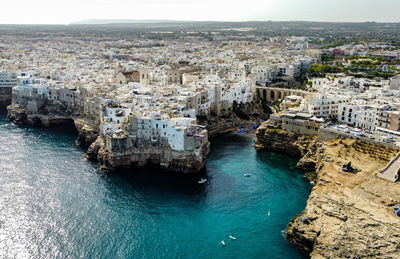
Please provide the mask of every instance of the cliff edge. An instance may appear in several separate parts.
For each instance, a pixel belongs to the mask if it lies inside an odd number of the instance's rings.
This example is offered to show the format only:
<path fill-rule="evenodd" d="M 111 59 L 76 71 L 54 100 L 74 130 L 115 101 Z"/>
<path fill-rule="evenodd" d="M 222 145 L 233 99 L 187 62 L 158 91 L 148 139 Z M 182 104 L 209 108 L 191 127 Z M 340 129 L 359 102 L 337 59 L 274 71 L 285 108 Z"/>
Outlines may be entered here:
<path fill-rule="evenodd" d="M 392 183 L 376 177 L 378 170 L 383 168 L 396 154 L 398 150 L 359 140 L 351 139 L 328 141 L 319 141 L 315 138 L 300 136 L 284 131 L 267 129 L 265 125 L 258 130 L 256 146 L 257 150 L 268 150 L 276 152 L 283 150 L 284 154 L 301 155 L 298 167 L 304 166 L 307 172 L 313 170 L 312 178 L 316 183 L 311 192 L 304 211 L 292 219 L 287 228 L 286 239 L 312 258 L 394 258 L 399 256 L 400 250 L 400 235 L 397 230 L 400 226 L 400 218 L 393 213 L 393 207 L 400 203 L 400 188 L 398 183 Z M 356 172 L 348 173 L 342 171 L 342 165 L 350 161 Z M 307 144 L 303 138 L 309 139 Z"/>
<path fill-rule="evenodd" d="M 70 114 L 65 114 L 58 112 L 63 107 L 54 106 L 51 113 L 44 114 L 42 111 L 34 113 L 29 113 L 18 104 L 14 103 L 7 107 L 9 120 L 15 124 L 22 125 L 50 126 L 63 124 L 67 122 L 71 125 L 73 123 L 79 134 L 76 140 L 76 144 L 85 147 L 89 147 L 85 155 L 88 159 L 99 162 L 100 166 L 105 169 L 112 170 L 121 168 L 138 167 L 142 167 L 148 164 L 155 164 L 166 170 L 177 171 L 187 173 L 199 172 L 204 166 L 210 147 L 208 139 L 200 149 L 193 151 L 183 150 L 185 151 L 176 151 L 172 149 L 167 145 L 156 147 L 150 142 L 145 145 L 140 146 L 133 142 L 126 136 L 117 136 L 109 142 L 108 147 L 106 144 L 106 136 L 100 136 L 98 127 L 94 125 L 84 118 L 74 117 Z M 110 151 L 112 147 L 114 152 Z M 44 106 L 46 108 L 51 106 Z"/>
<path fill-rule="evenodd" d="M 309 175 L 310 177 L 315 170 L 315 160 L 312 155 L 317 152 L 318 148 L 321 144 L 317 141 L 317 136 L 305 136 L 286 131 L 281 129 L 273 128 L 269 128 L 268 123 L 264 123 L 257 129 L 256 136 L 255 149 L 258 151 L 268 151 L 277 153 L 301 159 L 296 166 L 303 171 L 307 172 L 308 177 Z M 312 176 L 309 180 L 314 180 Z"/>
<path fill-rule="evenodd" d="M 46 126 L 65 125 L 70 125 L 74 124 L 79 134 L 76 141 L 77 145 L 87 147 L 91 145 L 97 138 L 99 134 L 97 129 L 85 120 L 84 119 L 74 118 L 71 115 L 55 113 L 46 114 L 40 113 L 29 113 L 23 108 L 16 103 L 12 103 L 11 105 L 7 106 L 8 118 L 10 121 L 18 125 Z"/>
<path fill-rule="evenodd" d="M 129 149 L 121 148 L 121 152 L 111 152 L 105 143 L 103 138 L 99 136 L 89 147 L 85 157 L 91 160 L 98 161 L 102 169 L 115 170 L 119 168 L 142 167 L 148 164 L 158 165 L 163 169 L 170 171 L 176 171 L 184 173 L 192 173 L 199 172 L 204 166 L 208 154 L 210 150 L 210 144 L 208 143 L 201 149 L 195 152 L 177 152 L 167 147 L 155 148 L 150 146 L 142 147 L 133 146 Z M 121 146 L 126 146 L 126 143 Z"/>

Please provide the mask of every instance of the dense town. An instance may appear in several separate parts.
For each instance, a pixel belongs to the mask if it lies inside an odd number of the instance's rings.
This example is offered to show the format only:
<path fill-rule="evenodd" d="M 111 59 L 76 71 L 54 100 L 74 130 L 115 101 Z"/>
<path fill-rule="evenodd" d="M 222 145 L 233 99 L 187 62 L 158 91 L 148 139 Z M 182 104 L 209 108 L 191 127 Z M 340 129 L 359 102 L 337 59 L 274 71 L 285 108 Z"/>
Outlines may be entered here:
<path fill-rule="evenodd" d="M 387 43 L 344 44 L 340 46 L 318 48 L 313 42 L 324 38 L 289 36 L 278 36 L 259 39 L 253 35 L 227 37 L 211 31 L 212 41 L 189 34 L 183 40 L 140 38 L 133 40 L 106 38 L 100 41 L 72 36 L 59 36 L 41 39 L 13 35 L 3 38 L 0 44 L 0 85 L 2 103 L 11 107 L 23 109 L 28 116 L 42 115 L 48 118 L 59 116 L 75 119 L 80 118 L 99 131 L 105 148 L 112 160 L 119 159 L 115 166 L 128 165 L 123 162 L 132 152 L 140 153 L 147 149 L 157 150 L 158 155 L 169 157 L 172 151 L 175 158 L 182 157 L 201 162 L 188 166 L 200 170 L 209 151 L 208 130 L 198 120 L 234 112 L 238 105 L 260 101 L 270 115 L 271 125 L 300 134 L 317 135 L 321 127 L 338 133 L 395 145 L 400 141 L 400 77 L 395 74 L 400 71 L 399 52 Z M 378 75 L 371 77 L 370 70 L 349 73 L 345 68 L 353 68 L 357 64 L 375 64 L 374 68 Z M 167 166 L 172 160 L 164 158 L 159 163 Z M 247 133 L 238 124 L 238 133 Z M 51 119 L 41 123 L 52 124 Z M 243 122 L 249 117 L 242 114 Z M 176 169 L 187 167 L 180 164 Z"/>

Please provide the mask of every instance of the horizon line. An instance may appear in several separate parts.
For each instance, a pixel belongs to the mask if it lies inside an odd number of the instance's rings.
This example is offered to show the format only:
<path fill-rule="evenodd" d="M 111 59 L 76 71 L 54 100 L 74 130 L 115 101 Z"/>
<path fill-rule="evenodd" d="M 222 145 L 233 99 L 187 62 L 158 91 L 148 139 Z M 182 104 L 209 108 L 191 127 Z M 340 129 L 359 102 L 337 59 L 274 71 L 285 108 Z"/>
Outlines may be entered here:
<path fill-rule="evenodd" d="M 162 23 L 182 23 L 195 22 L 202 23 L 206 22 L 223 23 L 238 23 L 261 22 L 283 22 L 281 23 L 290 22 L 294 22 L 317 23 L 343 23 L 347 24 L 366 23 L 391 24 L 396 24 L 400 23 L 400 21 L 327 21 L 305 20 L 235 20 L 198 20 L 194 20 L 156 19 L 83 19 L 85 20 L 74 21 L 67 23 L 0 23 L 0 26 L 5 25 L 31 25 L 35 26 L 50 25 L 66 26 L 83 25 L 98 25 L 121 24 L 133 24 L 140 23 L 147 24 L 151 23 L 155 24 Z M 94 23 L 98 21 L 100 23 Z"/>

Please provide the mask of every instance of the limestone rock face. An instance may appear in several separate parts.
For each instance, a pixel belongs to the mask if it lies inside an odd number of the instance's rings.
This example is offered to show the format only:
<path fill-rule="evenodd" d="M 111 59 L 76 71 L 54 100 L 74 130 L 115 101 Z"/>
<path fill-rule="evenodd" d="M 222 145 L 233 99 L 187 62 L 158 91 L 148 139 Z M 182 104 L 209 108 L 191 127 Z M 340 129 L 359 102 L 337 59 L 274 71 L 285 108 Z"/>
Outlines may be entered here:
<path fill-rule="evenodd" d="M 93 126 L 89 124 L 89 123 L 82 119 L 75 119 L 74 122 L 75 126 L 79 133 L 79 134 L 76 141 L 77 145 L 81 146 L 88 147 L 93 143 L 95 142 L 99 135 L 98 130 Z"/>
<path fill-rule="evenodd" d="M 52 113 L 48 114 L 38 113 L 28 114 L 25 109 L 21 108 L 18 104 L 14 103 L 7 107 L 9 120 L 14 123 L 20 125 L 26 125 L 49 126 L 62 125 L 67 123 L 70 124 L 74 123 L 75 126 L 79 133 L 76 141 L 77 145 L 88 147 L 97 139 L 98 135 L 98 130 L 93 126 L 83 119 L 73 119 L 71 115 L 66 114 L 62 112 L 58 112 L 57 107 L 59 106 L 45 106 L 46 110 L 52 107 Z"/>
<path fill-rule="evenodd" d="M 89 159 L 92 160 L 98 160 L 98 156 L 100 152 L 101 154 L 100 150 L 104 148 L 104 144 L 103 140 L 99 135 L 96 140 L 90 145 L 85 156 Z"/>
<path fill-rule="evenodd" d="M 141 167 L 145 166 L 147 164 L 151 164 L 160 165 L 161 168 L 166 170 L 175 171 L 186 173 L 192 173 L 199 172 L 204 166 L 210 147 L 209 143 L 205 144 L 199 152 L 179 152 L 166 148 L 135 148 L 131 149 L 129 154 L 124 154 L 116 156 L 114 155 L 105 148 L 103 143 L 95 141 L 88 150 L 97 150 L 97 159 L 103 168 L 113 170 L 120 168 Z"/>
<path fill-rule="evenodd" d="M 51 126 L 60 125 L 72 122 L 71 116 L 62 115 L 58 114 L 43 114 L 39 113 L 31 114 L 27 113 L 25 109 L 20 107 L 18 104 L 13 103 L 7 107 L 8 115 L 9 120 L 14 123 L 18 125 L 23 125 L 46 126 Z"/>
<path fill-rule="evenodd" d="M 300 135 L 280 129 L 268 128 L 267 123 L 263 123 L 258 129 L 256 133 L 256 137 L 255 149 L 259 151 L 269 151 L 278 153 L 297 158 L 305 157 L 307 153 L 316 149 L 317 137 L 312 137 L 304 136 Z M 303 161 L 301 166 L 306 168 L 310 162 L 312 165 L 312 156 L 310 156 L 307 161 Z"/>
<path fill-rule="evenodd" d="M 121 168 L 142 167 L 148 164 L 158 165 L 163 169 L 171 171 L 175 171 L 185 173 L 195 173 L 200 171 L 204 166 L 208 154 L 210 150 L 210 144 L 208 143 L 204 145 L 202 149 L 197 152 L 177 152 L 167 147 L 161 148 L 155 148 L 149 147 L 145 148 L 141 147 L 141 148 L 136 147 L 126 150 L 119 154 L 111 153 L 105 146 L 104 140 L 102 137 L 98 136 L 96 140 L 90 145 L 86 154 L 86 158 L 99 162 L 101 168 L 109 170 L 116 170 Z"/>
<path fill-rule="evenodd" d="M 213 116 L 209 115 L 202 118 L 198 118 L 198 123 L 207 127 L 209 137 L 211 138 L 227 133 L 238 130 L 238 125 L 247 124 L 257 124 L 258 121 L 269 117 L 269 114 L 265 113 L 262 109 L 260 104 L 254 101 L 246 104 L 242 104 L 236 109 L 236 113 L 230 110 L 226 110 L 222 112 L 219 116 Z M 247 116 L 245 119 L 243 115 Z M 241 117 L 238 116 L 240 113 Z"/>
<path fill-rule="evenodd" d="M 300 158 L 297 167 L 307 172 L 307 176 L 316 183 L 311 192 L 304 211 L 290 221 L 286 231 L 286 239 L 312 258 L 398 258 L 400 253 L 400 235 L 397 230 L 400 226 L 400 218 L 394 214 L 393 207 L 400 203 L 400 188 L 398 183 L 393 183 L 376 177 L 378 170 L 382 168 L 397 154 L 398 150 L 359 140 L 349 139 L 329 141 L 320 141 L 316 138 L 305 137 L 281 130 L 267 128 L 267 122 L 257 129 L 256 150 L 272 151 Z M 355 169 L 355 173 L 346 173 L 341 170 L 342 165 L 349 161 Z"/>
<path fill-rule="evenodd" d="M 374 153 L 369 149 L 360 148 L 368 145 L 359 141 L 346 139 L 322 143 L 316 155 L 316 184 L 313 188 L 306 205 L 306 209 L 299 215 L 292 219 L 287 228 L 286 238 L 304 252 L 314 258 L 394 258 L 398 256 L 400 251 L 400 235 L 397 231 L 400 226 L 400 218 L 393 213 L 393 206 L 400 203 L 400 190 L 399 185 L 376 177 L 376 173 L 396 154 L 396 150 L 387 149 L 377 157 L 373 157 Z M 341 171 L 341 165 L 350 161 L 357 173 L 346 173 Z"/>
<path fill-rule="evenodd" d="M 18 125 L 22 125 L 28 123 L 27 114 L 25 110 L 21 108 L 16 104 L 11 104 L 11 105 L 7 107 L 8 117 L 9 120 L 14 123 Z"/>
<path fill-rule="evenodd" d="M 179 152 L 173 150 L 168 147 L 151 147 L 141 148 L 137 147 L 127 148 L 124 147 L 121 149 L 122 153 L 117 152 L 117 154 L 111 152 L 105 147 L 104 140 L 99 134 L 99 130 L 85 119 L 79 118 L 72 119 L 71 115 L 60 115 L 61 111 L 57 116 L 53 114 L 54 110 L 49 114 L 36 113 L 34 114 L 29 114 L 17 104 L 8 105 L 8 116 L 11 121 L 20 125 L 24 124 L 50 126 L 73 121 L 75 126 L 79 133 L 76 142 L 79 146 L 89 147 L 85 156 L 91 160 L 98 161 L 102 168 L 113 170 L 120 168 L 137 167 L 142 167 L 149 163 L 158 165 L 163 169 L 188 173 L 197 172 L 203 168 L 210 149 L 210 142 L 203 145 L 202 149 L 194 152 L 190 151 Z M 46 110 L 49 107 L 45 106 Z"/>

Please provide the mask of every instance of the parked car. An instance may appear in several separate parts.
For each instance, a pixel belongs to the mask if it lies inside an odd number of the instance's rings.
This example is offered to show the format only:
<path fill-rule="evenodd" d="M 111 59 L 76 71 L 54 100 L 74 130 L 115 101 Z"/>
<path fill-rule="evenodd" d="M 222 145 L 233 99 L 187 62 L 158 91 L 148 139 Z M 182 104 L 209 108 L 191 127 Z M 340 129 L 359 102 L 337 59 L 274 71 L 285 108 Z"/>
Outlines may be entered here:
<path fill-rule="evenodd" d="M 356 136 L 361 136 L 362 134 L 362 130 L 357 128 L 355 128 L 351 130 L 350 133 Z"/>

